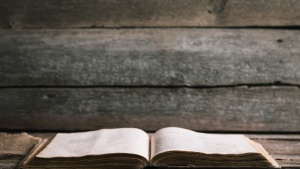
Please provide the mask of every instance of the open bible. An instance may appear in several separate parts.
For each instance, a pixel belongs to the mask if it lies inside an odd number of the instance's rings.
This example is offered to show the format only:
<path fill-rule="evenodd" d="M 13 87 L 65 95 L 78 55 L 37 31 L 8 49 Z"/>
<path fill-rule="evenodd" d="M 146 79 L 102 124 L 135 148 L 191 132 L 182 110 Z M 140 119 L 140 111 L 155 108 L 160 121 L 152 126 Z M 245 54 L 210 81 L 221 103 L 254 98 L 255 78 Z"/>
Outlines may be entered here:
<path fill-rule="evenodd" d="M 133 128 L 105 129 L 94 131 L 77 133 L 63 134 L 57 134 L 49 143 L 40 146 L 24 161 L 23 168 L 77 168 L 124 169 L 140 169 L 150 165 L 155 166 L 206 167 L 278 167 L 276 162 L 266 151 L 261 145 L 249 139 L 243 135 L 215 134 L 210 134 L 200 133 L 185 129 L 173 127 L 167 127 L 159 130 L 150 136 L 145 132 L 139 129 Z"/>

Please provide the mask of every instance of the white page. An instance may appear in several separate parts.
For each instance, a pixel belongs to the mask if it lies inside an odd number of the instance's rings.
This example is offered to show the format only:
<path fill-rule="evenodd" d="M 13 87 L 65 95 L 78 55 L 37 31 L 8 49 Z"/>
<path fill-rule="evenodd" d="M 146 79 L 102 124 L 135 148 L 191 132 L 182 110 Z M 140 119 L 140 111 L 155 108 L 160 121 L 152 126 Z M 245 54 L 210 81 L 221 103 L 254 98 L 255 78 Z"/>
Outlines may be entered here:
<path fill-rule="evenodd" d="M 90 155 L 98 155 L 119 153 L 123 153 L 134 154 L 139 155 L 149 160 L 149 138 L 148 134 L 143 131 L 139 129 L 131 128 L 122 128 L 118 129 L 104 129 L 96 131 L 85 132 L 79 133 L 61 134 L 57 134 L 48 146 L 38 154 L 37 157 L 42 158 L 67 157 L 80 157 Z"/>
<path fill-rule="evenodd" d="M 257 153 L 256 149 L 251 145 L 248 139 L 243 135 L 238 135 L 216 134 L 210 134 L 200 133 L 185 129 L 173 127 L 167 127 L 169 128 L 164 128 L 158 131 L 152 136 L 151 141 L 151 158 L 158 154 L 170 151 L 182 151 L 195 152 L 209 154 L 234 154 L 253 153 Z"/>

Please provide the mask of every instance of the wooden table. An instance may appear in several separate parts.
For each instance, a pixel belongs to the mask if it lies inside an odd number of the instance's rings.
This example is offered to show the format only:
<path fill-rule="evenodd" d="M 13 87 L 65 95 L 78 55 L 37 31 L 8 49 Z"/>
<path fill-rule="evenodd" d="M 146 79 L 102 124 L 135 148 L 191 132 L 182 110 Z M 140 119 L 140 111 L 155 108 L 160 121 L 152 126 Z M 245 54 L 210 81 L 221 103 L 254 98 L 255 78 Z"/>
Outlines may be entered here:
<path fill-rule="evenodd" d="M 248 134 L 247 136 L 253 140 L 262 144 L 265 149 L 274 157 L 282 168 L 286 168 L 287 169 L 291 168 L 295 169 L 296 168 L 300 168 L 300 134 Z M 31 134 L 38 137 L 44 138 L 48 138 L 52 137 L 56 134 L 54 133 L 29 133 Z M 164 169 L 161 167 L 147 167 L 147 169 Z M 2 168 L 5 169 L 10 169 L 12 166 L 11 164 L 10 167 Z M 17 162 L 14 166 L 18 166 Z M 0 166 L 5 166 L 3 165 L 0 164 Z"/>

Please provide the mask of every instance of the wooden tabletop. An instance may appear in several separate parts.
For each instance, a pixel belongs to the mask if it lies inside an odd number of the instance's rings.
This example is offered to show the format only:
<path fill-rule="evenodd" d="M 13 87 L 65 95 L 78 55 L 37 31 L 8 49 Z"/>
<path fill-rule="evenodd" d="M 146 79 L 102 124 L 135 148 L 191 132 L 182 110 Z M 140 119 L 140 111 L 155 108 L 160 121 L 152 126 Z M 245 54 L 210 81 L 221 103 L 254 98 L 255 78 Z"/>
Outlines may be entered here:
<path fill-rule="evenodd" d="M 279 164 L 282 168 L 300 168 L 300 134 L 246 134 L 248 137 L 257 142 L 262 144 L 265 149 L 270 153 L 272 157 L 274 157 Z M 56 133 L 29 133 L 32 135 L 43 138 L 49 138 L 53 137 Z M 150 169 L 153 168 L 159 169 L 159 167 L 146 167 Z M 5 169 L 9 169 L 13 166 L 11 164 L 10 167 L 4 168 Z M 2 164 L 1 163 L 1 159 L 0 161 L 0 166 L 6 166 Z M 14 165 L 14 166 L 18 166 L 19 161 Z"/>

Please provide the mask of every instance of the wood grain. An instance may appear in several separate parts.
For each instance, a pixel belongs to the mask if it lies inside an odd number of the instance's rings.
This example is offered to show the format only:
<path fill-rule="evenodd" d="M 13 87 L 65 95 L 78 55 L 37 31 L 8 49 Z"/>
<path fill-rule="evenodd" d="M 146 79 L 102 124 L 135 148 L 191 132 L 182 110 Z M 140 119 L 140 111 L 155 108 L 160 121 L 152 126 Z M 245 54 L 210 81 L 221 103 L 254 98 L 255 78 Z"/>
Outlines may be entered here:
<path fill-rule="evenodd" d="M 293 87 L 268 87 L 262 88 L 258 87 L 252 88 L 241 87 L 235 88 L 199 89 L 179 88 L 118 88 L 61 88 L 57 89 L 53 88 L 43 89 L 30 88 L 26 89 L 1 89 L 0 96 L 0 110 L 1 114 L 0 123 L 0 129 L 21 130 L 71 131 L 80 130 L 90 130 L 102 128 L 131 127 L 137 127 L 149 131 L 154 131 L 166 126 L 175 126 L 187 128 L 199 131 L 242 131 L 246 132 L 251 131 L 260 132 L 296 132 L 300 131 L 300 93 L 299 88 Z"/>
<path fill-rule="evenodd" d="M 83 28 L 108 27 L 203 27 L 234 27 L 257 26 L 300 26 L 300 2 L 297 0 L 254 0 L 256 1 L 243 0 L 162 0 L 91 0 L 87 3 L 83 0 L 9 0 L 11 1 L 1 0 L 0 13 L 0 27 L 5 28 Z"/>
<path fill-rule="evenodd" d="M 212 86 L 246 84 L 271 84 L 284 83 L 296 85 L 300 85 L 300 47 L 300 31 L 296 30 L 235 29 L 117 29 L 89 30 L 82 29 L 78 30 L 34 30 L 12 31 L 4 30 L 0 31 L 0 86 Z"/>

